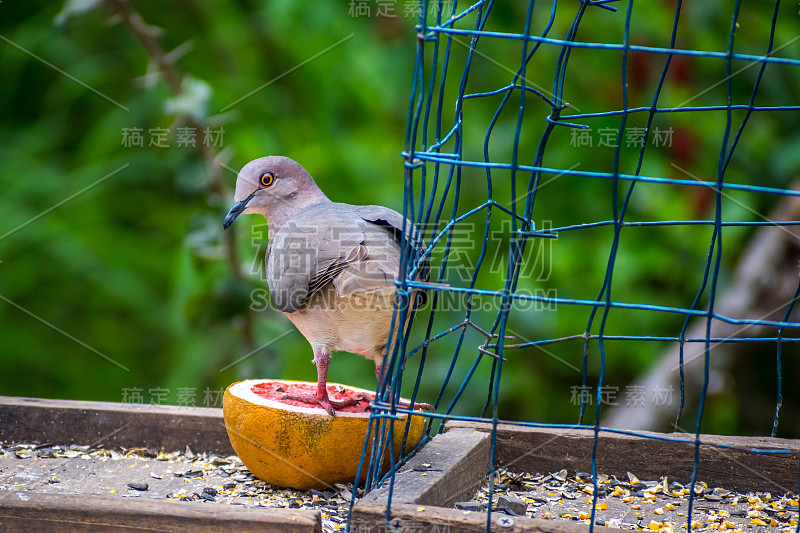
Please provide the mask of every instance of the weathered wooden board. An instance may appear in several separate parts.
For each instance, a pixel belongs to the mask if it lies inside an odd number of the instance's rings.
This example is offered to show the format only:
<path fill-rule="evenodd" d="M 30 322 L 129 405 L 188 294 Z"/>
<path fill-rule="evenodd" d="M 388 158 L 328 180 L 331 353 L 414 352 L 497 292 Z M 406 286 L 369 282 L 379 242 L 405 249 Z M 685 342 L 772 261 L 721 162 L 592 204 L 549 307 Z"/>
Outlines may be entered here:
<path fill-rule="evenodd" d="M 471 429 L 458 429 L 435 437 L 402 467 L 395 475 L 394 489 L 391 496 L 393 502 L 432 505 L 444 507 L 452 506 L 456 501 L 470 498 L 487 477 L 480 465 L 487 465 L 490 457 L 490 440 L 488 434 Z M 360 501 L 385 507 L 389 497 L 389 486 L 382 486 L 369 493 Z"/>
<path fill-rule="evenodd" d="M 111 498 L 107 497 L 52 494 L 40 494 L 29 492 L 2 492 L 0 496 L 0 529 L 3 533 L 46 531 L 93 533 L 118 532 L 181 532 L 190 530 L 194 533 L 225 531 L 234 531 L 238 533 L 255 532 L 320 533 L 321 529 L 319 512 L 278 509 L 253 508 L 189 502 Z"/>
<path fill-rule="evenodd" d="M 260 531 L 321 532 L 320 511 L 283 509 L 205 502 L 185 502 L 152 498 L 157 494 L 162 496 L 188 481 L 201 485 L 219 485 L 220 479 L 184 480 L 164 471 L 175 465 L 155 461 L 132 468 L 134 459 L 105 463 L 105 468 L 99 468 L 100 460 L 82 461 L 78 459 L 34 459 L 30 460 L 8 459 L 16 467 L 25 462 L 29 479 L 20 485 L 29 490 L 0 490 L 0 532 L 53 530 L 70 532 L 209 531 Z M 233 453 L 226 433 L 221 409 L 0 397 L 0 440 L 25 443 L 38 442 L 85 445 L 110 449 L 125 448 L 154 448 L 161 451 L 184 451 L 188 447 L 196 453 L 205 452 L 228 455 Z M 151 487 L 144 497 L 126 497 L 126 482 L 148 482 Z M 114 497 L 97 495 L 115 488 L 119 493 Z M 161 473 L 158 479 L 150 478 L 149 471 Z"/>
<path fill-rule="evenodd" d="M 198 474 L 187 477 L 182 474 L 198 468 L 197 463 L 193 463 L 183 457 L 175 460 L 160 460 L 144 458 L 138 455 L 118 456 L 114 459 L 84 455 L 77 458 L 55 457 L 39 457 L 34 449 L 27 458 L 20 458 L 10 453 L 0 455 L 0 495 L 5 491 L 23 491 L 44 494 L 79 494 L 89 496 L 112 496 L 129 499 L 167 499 L 171 495 L 201 493 L 207 486 L 220 491 L 216 499 L 221 502 L 251 505 L 256 502 L 226 495 L 222 485 L 232 482 L 232 478 L 220 469 L 200 470 Z M 147 491 L 142 491 L 131 489 L 128 483 L 148 485 Z M 246 488 L 242 485 L 236 483 L 237 487 Z"/>
<path fill-rule="evenodd" d="M 759 437 L 732 437 L 702 434 L 701 441 L 732 448 L 722 449 L 711 446 L 701 446 L 698 481 L 704 481 L 712 487 L 718 486 L 737 491 L 770 491 L 780 493 L 796 493 L 798 489 L 798 469 L 800 465 L 800 440 Z M 533 428 L 505 425 L 499 425 L 497 437 L 497 464 L 513 471 L 540 472 L 553 472 L 565 468 L 570 471 L 590 471 L 594 432 L 590 430 Z M 693 441 L 694 435 L 649 433 L 654 439 L 600 432 L 597 456 L 597 471 L 623 478 L 629 470 L 642 479 L 657 479 L 667 474 L 672 481 L 689 483 L 694 462 L 694 443 L 659 440 L 669 438 Z M 465 422 L 450 422 L 446 431 L 461 429 L 491 432 L 491 425 Z M 796 450 L 788 454 L 754 453 L 753 448 L 764 450 Z M 488 471 L 488 464 L 482 468 Z"/>
<path fill-rule="evenodd" d="M 0 441 L 70 443 L 108 448 L 155 448 L 162 451 L 185 450 L 188 445 L 195 453 L 210 452 L 222 455 L 232 454 L 220 409 L 49 400 L 0 397 Z M 0 492 L 0 531 L 37 531 L 48 527 L 63 531 L 176 531 L 194 527 L 197 531 L 233 530 L 320 531 L 319 512 L 233 506 L 216 503 L 175 502 L 146 498 L 100 496 L 98 492 L 78 495 L 47 490 L 20 492 L 13 489 Z M 469 499 L 486 479 L 490 457 L 491 425 L 450 421 L 444 430 L 396 473 L 389 518 L 416 532 L 485 532 L 487 514 L 449 509 L 456 500 Z M 740 491 L 796 492 L 800 457 L 800 441 L 751 437 L 703 436 L 702 441 L 728 447 L 701 446 L 698 480 Z M 516 471 L 551 472 L 559 469 L 589 471 L 594 435 L 591 430 L 528 428 L 500 425 L 497 436 L 497 465 Z M 694 456 L 694 443 L 663 440 L 677 437 L 691 442 L 692 435 L 649 434 L 653 439 L 601 432 L 598 444 L 598 471 L 623 477 L 630 470 L 643 479 L 656 479 L 664 475 L 684 484 L 690 478 Z M 356 503 L 350 527 L 360 533 L 386 531 L 389 488 L 383 485 Z M 585 533 L 585 524 L 492 514 L 492 530 L 552 533 Z M 164 477 L 162 487 L 153 481 L 153 490 L 170 490 L 174 480 Z M 756 454 L 752 450 L 793 450 L 784 454 Z M 59 466 L 59 459 L 48 459 L 51 470 Z M 106 480 L 107 484 L 119 481 L 113 477 Z M 600 533 L 608 528 L 594 528 Z"/>
<path fill-rule="evenodd" d="M 394 487 L 391 493 L 390 521 L 385 520 L 389 499 L 389 486 L 386 484 L 370 492 L 355 505 L 349 529 L 361 533 L 385 533 L 388 527 L 392 531 L 408 531 L 416 533 L 479 533 L 487 529 L 487 514 L 446 508 L 458 501 L 471 498 L 487 477 L 487 468 L 490 457 L 490 434 L 471 428 L 455 428 L 436 436 L 396 473 Z M 493 513 L 491 519 L 491 531 L 543 533 L 584 533 L 588 528 L 581 524 L 509 516 L 502 513 Z M 596 533 L 608 533 L 606 527 L 595 527 Z"/>
<path fill-rule="evenodd" d="M 361 503 L 356 506 L 350 525 L 352 530 L 361 533 L 385 533 L 389 531 L 398 531 L 408 533 L 478 533 L 485 532 L 487 527 L 487 513 L 476 512 L 413 504 L 391 504 L 391 521 L 386 522 L 386 507 L 375 503 Z M 525 517 L 513 517 L 496 512 L 491 514 L 491 531 L 497 533 L 583 533 L 589 532 L 589 526 L 582 524 L 550 520 L 533 519 Z M 602 526 L 595 526 L 594 533 L 619 533 L 620 529 L 614 529 Z"/>
<path fill-rule="evenodd" d="M 77 444 L 108 448 L 121 447 L 126 448 L 141 447 L 183 451 L 188 445 L 194 452 L 212 452 L 227 456 L 233 453 L 225 428 L 221 409 L 177 406 L 38 399 L 0 396 L 0 440 L 23 442 L 49 442 L 61 444 Z"/>

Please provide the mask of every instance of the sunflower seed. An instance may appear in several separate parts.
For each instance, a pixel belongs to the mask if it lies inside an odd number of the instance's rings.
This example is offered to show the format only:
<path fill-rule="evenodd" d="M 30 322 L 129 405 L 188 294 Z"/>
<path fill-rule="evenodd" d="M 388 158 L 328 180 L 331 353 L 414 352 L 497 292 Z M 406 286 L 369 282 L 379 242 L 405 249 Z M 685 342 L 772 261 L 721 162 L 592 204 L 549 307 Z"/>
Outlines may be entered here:
<path fill-rule="evenodd" d="M 474 501 L 468 501 L 466 502 L 457 502 L 454 504 L 455 508 L 460 510 L 475 511 L 484 511 L 488 505 L 485 503 Z"/>
<path fill-rule="evenodd" d="M 497 507 L 506 511 L 509 511 L 515 515 L 520 516 L 525 515 L 527 508 L 527 502 L 514 496 L 507 495 L 503 495 L 498 498 Z"/>
<path fill-rule="evenodd" d="M 211 494 L 204 491 L 197 495 L 197 496 L 203 500 L 212 502 L 216 501 L 215 496 Z"/>

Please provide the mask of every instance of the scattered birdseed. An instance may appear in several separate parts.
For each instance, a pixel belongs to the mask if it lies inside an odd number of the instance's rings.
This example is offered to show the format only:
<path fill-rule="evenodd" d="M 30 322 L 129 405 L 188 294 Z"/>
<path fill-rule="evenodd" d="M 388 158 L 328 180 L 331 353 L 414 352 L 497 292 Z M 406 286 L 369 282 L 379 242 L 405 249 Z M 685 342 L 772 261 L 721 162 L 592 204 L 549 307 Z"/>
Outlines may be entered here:
<path fill-rule="evenodd" d="M 798 520 L 798 497 L 794 494 L 772 494 L 759 492 L 739 493 L 719 487 L 709 487 L 705 482 L 696 482 L 691 520 L 686 519 L 691 488 L 664 477 L 657 480 L 642 480 L 630 472 L 622 479 L 602 474 L 597 475 L 596 499 L 592 474 L 577 472 L 572 477 L 566 470 L 545 474 L 516 473 L 498 468 L 494 482 L 494 491 L 490 499 L 490 487 L 487 480 L 470 501 L 458 503 L 456 508 L 477 511 L 491 507 L 493 512 L 513 515 L 522 514 L 506 505 L 510 497 L 525 502 L 527 509 L 524 515 L 532 518 L 589 522 L 594 504 L 596 524 L 619 529 L 655 531 L 659 533 L 686 532 L 689 523 L 694 533 L 708 533 L 720 531 L 735 533 L 758 527 L 758 533 L 794 533 Z"/>
<path fill-rule="evenodd" d="M 64 494 L 87 493 L 119 497 L 132 497 L 188 501 L 256 507 L 314 509 L 321 511 L 323 531 L 344 531 L 353 489 L 352 484 L 339 484 L 322 491 L 300 491 L 275 487 L 255 478 L 235 455 L 227 456 L 196 452 L 188 449 L 184 452 L 161 452 L 147 448 L 115 449 L 92 448 L 84 445 L 68 445 L 0 442 L 0 490 L 29 491 Z M 150 483 L 141 481 L 144 476 Z M 359 488 L 358 497 L 363 494 Z"/>

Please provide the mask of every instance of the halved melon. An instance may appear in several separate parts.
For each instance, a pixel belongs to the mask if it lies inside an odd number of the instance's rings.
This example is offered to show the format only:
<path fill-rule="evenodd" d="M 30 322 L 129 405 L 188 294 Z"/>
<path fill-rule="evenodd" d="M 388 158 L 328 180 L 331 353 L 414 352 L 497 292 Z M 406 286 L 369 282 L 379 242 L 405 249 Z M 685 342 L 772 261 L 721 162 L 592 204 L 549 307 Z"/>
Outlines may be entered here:
<path fill-rule="evenodd" d="M 271 484 L 303 490 L 327 488 L 338 482 L 352 482 L 355 478 L 369 424 L 368 401 L 363 401 L 355 406 L 336 411 L 336 416 L 329 416 L 324 409 L 289 400 L 281 401 L 283 393 L 313 395 L 316 390 L 316 383 L 295 381 L 258 379 L 237 382 L 228 387 L 223 398 L 224 421 L 232 447 L 248 469 L 257 477 Z M 423 434 L 426 418 L 412 414 L 405 451 L 409 451 L 418 444 Z M 331 400 L 362 394 L 373 400 L 374 392 L 328 382 L 328 389 Z M 394 453 L 397 458 L 401 446 L 406 424 L 406 416 L 394 422 Z M 361 474 L 370 462 L 368 456 Z M 388 467 L 388 461 L 384 461 L 384 472 Z"/>

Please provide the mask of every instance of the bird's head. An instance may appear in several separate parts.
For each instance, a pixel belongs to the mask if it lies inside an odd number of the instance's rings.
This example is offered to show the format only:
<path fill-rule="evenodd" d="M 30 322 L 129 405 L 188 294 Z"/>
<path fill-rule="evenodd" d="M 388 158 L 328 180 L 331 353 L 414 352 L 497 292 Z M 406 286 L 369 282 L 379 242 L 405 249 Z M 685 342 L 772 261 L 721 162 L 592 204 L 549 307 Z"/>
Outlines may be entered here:
<path fill-rule="evenodd" d="M 268 156 L 251 161 L 242 168 L 238 175 L 235 190 L 234 203 L 224 220 L 223 226 L 226 230 L 240 214 L 258 213 L 266 217 L 271 224 L 273 220 L 285 218 L 287 215 L 304 207 L 327 199 L 308 172 L 299 164 L 290 158 L 279 156 Z"/>

